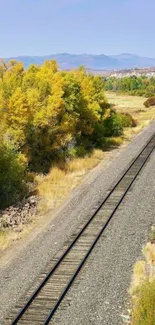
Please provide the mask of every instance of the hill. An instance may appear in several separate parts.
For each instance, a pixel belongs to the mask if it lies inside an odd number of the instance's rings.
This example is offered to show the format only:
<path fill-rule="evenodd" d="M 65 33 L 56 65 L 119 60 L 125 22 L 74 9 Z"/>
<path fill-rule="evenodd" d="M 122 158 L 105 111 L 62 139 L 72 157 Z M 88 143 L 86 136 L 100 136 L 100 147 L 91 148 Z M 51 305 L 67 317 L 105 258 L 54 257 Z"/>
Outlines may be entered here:
<path fill-rule="evenodd" d="M 94 70 L 100 70 L 105 69 L 109 70 L 114 69 L 118 70 L 121 69 L 141 68 L 151 67 L 155 66 L 155 59 L 151 58 L 143 57 L 126 53 L 118 55 L 113 55 L 107 56 L 103 54 L 99 55 L 83 54 L 74 54 L 62 53 L 60 54 L 55 54 L 43 56 L 27 56 L 11 57 L 6 59 L 7 61 L 11 59 L 15 59 L 18 61 L 23 61 L 26 69 L 30 64 L 37 64 L 41 65 L 45 60 L 49 60 L 53 59 L 57 60 L 58 63 L 61 69 L 70 69 L 75 68 L 83 64 L 86 68 Z"/>

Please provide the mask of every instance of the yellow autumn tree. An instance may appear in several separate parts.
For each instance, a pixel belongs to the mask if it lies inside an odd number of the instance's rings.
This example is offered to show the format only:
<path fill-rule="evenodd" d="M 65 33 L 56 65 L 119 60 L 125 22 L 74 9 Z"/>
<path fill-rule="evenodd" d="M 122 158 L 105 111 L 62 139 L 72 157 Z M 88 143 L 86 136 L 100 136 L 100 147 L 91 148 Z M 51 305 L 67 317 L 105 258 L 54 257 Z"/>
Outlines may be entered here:
<path fill-rule="evenodd" d="M 112 126 L 112 131 L 109 135 L 113 134 L 115 126 L 118 122 L 115 117 L 115 113 L 111 114 L 111 110 L 108 106 L 104 94 L 102 78 L 88 74 L 83 67 L 72 71 L 59 71 L 56 60 L 47 61 L 41 66 L 35 65 L 31 65 L 28 69 L 24 70 L 23 64 L 12 60 L 7 63 L 3 61 L 0 65 L 0 118 L 1 116 L 0 129 L 4 143 L 15 148 L 23 153 L 28 159 L 29 168 L 38 171 L 47 171 L 50 167 L 53 161 L 60 159 L 64 159 L 69 156 L 72 149 L 78 153 L 79 146 L 84 151 L 94 147 L 104 135 L 104 131 L 105 127 L 103 125 L 108 118 L 108 128 Z M 115 118 L 115 123 L 110 121 Z"/>

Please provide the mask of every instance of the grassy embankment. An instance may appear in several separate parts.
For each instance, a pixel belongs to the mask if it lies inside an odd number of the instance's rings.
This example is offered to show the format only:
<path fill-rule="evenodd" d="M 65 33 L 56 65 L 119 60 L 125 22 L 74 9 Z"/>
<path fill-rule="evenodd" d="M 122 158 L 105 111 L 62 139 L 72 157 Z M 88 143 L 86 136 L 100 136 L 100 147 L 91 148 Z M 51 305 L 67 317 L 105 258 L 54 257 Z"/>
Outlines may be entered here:
<path fill-rule="evenodd" d="M 42 198 L 40 202 L 39 207 L 41 213 L 45 213 L 49 210 L 57 208 L 69 195 L 73 189 L 79 185 L 83 179 L 83 178 L 89 171 L 100 163 L 105 157 L 106 153 L 101 150 L 96 149 L 90 156 L 83 158 L 76 158 L 70 161 L 65 165 L 63 169 L 56 167 L 52 168 L 47 176 L 41 175 L 36 176 L 36 180 L 38 184 L 37 189 Z M 124 141 L 119 137 L 117 138 L 112 138 L 111 143 L 116 146 L 120 145 Z"/>

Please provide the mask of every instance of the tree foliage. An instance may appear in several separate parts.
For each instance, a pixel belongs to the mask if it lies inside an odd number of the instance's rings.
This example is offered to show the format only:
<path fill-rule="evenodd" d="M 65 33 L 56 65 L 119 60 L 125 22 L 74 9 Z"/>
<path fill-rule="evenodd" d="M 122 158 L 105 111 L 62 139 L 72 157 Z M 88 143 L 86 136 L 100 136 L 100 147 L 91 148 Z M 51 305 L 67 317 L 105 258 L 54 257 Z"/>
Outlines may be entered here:
<path fill-rule="evenodd" d="M 0 120 L 1 142 L 1 152 L 2 156 L 0 164 L 0 182 L 3 183 L 3 163 L 6 167 L 5 172 L 5 186 L 1 186 L 1 192 L 3 199 L 8 202 L 8 198 L 15 192 L 19 194 L 20 186 L 25 168 L 36 172 L 47 172 L 54 161 L 71 157 L 73 152 L 77 155 L 83 155 L 97 145 L 101 146 L 104 137 L 121 135 L 123 131 L 123 121 L 119 114 L 111 109 L 105 98 L 103 81 L 101 77 L 87 74 L 83 66 L 76 70 L 68 71 L 59 71 L 56 61 L 46 61 L 42 66 L 32 65 L 25 71 L 22 63 L 13 60 L 7 63 L 2 62 L 0 66 Z M 24 160 L 25 167 L 19 162 L 19 155 Z M 10 183 L 8 183 L 10 174 Z"/>
<path fill-rule="evenodd" d="M 145 76 L 138 77 L 136 76 L 129 76 L 131 77 L 115 78 L 117 77 L 104 78 L 104 89 L 108 91 L 114 91 L 118 92 L 127 93 L 133 95 L 141 96 L 150 97 L 155 95 L 155 78 L 153 77 L 149 78 Z"/>
<path fill-rule="evenodd" d="M 0 209 L 5 207 L 10 204 L 14 203 L 17 200 L 21 198 L 27 193 L 27 189 L 26 184 L 24 181 L 25 177 L 25 164 L 23 164 L 22 157 L 14 151 L 4 146 L 1 146 L 0 149 Z"/>

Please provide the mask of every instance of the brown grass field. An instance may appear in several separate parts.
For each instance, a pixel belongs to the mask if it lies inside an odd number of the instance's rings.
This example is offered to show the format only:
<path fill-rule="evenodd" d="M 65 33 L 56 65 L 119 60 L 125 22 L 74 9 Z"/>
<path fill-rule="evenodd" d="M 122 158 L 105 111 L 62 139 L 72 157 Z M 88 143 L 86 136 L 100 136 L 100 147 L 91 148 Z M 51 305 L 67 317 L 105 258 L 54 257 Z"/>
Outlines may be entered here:
<path fill-rule="evenodd" d="M 137 122 L 137 127 L 130 129 L 125 130 L 125 138 L 126 136 L 129 140 L 133 134 L 136 134 L 140 132 L 144 127 L 148 126 L 150 122 L 154 119 L 155 119 L 155 107 L 146 108 L 143 104 L 147 98 L 143 97 L 134 96 L 119 94 L 117 94 L 113 92 L 106 92 L 106 96 L 108 100 L 110 103 L 115 105 L 115 109 L 121 112 L 128 113 L 130 113 Z"/>

